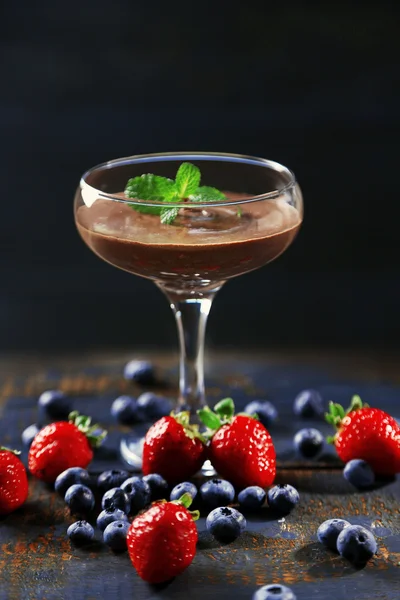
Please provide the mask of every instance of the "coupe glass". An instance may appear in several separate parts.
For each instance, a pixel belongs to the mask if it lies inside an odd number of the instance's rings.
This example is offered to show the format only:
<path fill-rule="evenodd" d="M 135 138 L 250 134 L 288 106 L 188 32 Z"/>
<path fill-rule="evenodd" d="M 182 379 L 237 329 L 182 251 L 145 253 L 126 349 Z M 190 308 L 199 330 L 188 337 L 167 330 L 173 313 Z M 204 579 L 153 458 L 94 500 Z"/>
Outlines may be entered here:
<path fill-rule="evenodd" d="M 206 403 L 203 359 L 206 322 L 214 297 L 227 280 L 263 266 L 278 257 L 291 243 L 297 234 L 303 218 L 302 194 L 292 171 L 275 162 L 250 156 L 219 153 L 176 152 L 133 156 L 103 163 L 87 171 L 82 177 L 75 196 L 74 208 L 76 225 L 81 236 L 90 249 L 106 262 L 129 272 L 152 280 L 167 297 L 176 319 L 180 348 L 179 395 L 176 406 L 177 410 L 190 410 L 193 415 Z M 161 224 L 159 212 L 164 203 L 127 198 L 123 192 L 129 179 L 147 173 L 174 179 L 178 168 L 184 162 L 190 162 L 201 169 L 201 186 L 211 186 L 225 192 L 226 200 L 198 203 L 188 200 L 167 206 L 180 208 L 177 218 L 171 224 Z M 121 443 L 121 451 L 125 460 L 133 466 L 140 467 L 140 443 L 132 436 Z"/>

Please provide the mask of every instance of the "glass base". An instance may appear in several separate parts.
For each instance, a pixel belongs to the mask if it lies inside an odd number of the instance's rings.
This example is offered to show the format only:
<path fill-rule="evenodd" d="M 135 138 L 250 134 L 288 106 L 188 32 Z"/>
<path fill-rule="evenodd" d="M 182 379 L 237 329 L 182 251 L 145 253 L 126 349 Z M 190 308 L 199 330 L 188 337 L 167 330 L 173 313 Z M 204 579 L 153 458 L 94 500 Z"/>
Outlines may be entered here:
<path fill-rule="evenodd" d="M 142 467 L 142 461 L 144 437 L 142 436 L 131 434 L 122 438 L 120 444 L 120 453 L 125 462 L 135 471 L 141 471 Z M 216 472 L 209 460 L 204 462 L 204 463 L 199 473 L 199 475 L 207 477 L 212 477 L 216 475 Z"/>

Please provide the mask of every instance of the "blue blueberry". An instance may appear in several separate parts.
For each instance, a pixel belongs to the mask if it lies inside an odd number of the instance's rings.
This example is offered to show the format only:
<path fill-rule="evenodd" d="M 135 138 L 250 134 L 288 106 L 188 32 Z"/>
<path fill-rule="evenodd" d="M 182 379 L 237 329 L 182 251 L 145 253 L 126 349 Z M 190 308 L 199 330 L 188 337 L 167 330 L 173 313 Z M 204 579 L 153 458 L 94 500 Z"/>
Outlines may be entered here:
<path fill-rule="evenodd" d="M 58 390 L 48 390 L 41 394 L 38 400 L 38 409 L 39 421 L 42 423 L 50 421 L 68 420 L 69 413 L 72 411 L 72 406 L 70 398 L 63 392 Z"/>
<path fill-rule="evenodd" d="M 294 446 L 298 453 L 304 458 L 309 459 L 314 458 L 320 454 L 324 446 L 324 438 L 322 434 L 319 430 L 312 428 L 305 428 L 297 432 L 293 439 Z"/>
<path fill-rule="evenodd" d="M 268 504 L 270 508 L 280 513 L 285 514 L 290 513 L 299 501 L 300 497 L 298 491 L 292 486 L 288 484 L 279 484 L 268 490 L 267 494 Z"/>
<path fill-rule="evenodd" d="M 200 495 L 205 504 L 212 508 L 224 506 L 233 502 L 235 495 L 235 490 L 231 483 L 225 480 L 214 478 L 204 483 L 200 488 Z"/>
<path fill-rule="evenodd" d="M 55 481 L 54 488 L 60 495 L 65 496 L 65 494 L 70 487 L 76 484 L 82 484 L 90 488 L 91 481 L 91 477 L 87 470 L 80 467 L 73 467 L 67 469 L 58 475 Z"/>
<path fill-rule="evenodd" d="M 141 385 L 150 385 L 154 384 L 156 379 L 155 374 L 154 368 L 151 362 L 142 360 L 131 360 L 125 365 L 123 374 L 125 379 L 132 381 Z"/>
<path fill-rule="evenodd" d="M 124 521 L 128 522 L 128 517 L 121 509 L 116 509 L 112 511 L 104 510 L 98 515 L 96 522 L 97 527 L 103 532 L 109 524 L 115 521 Z"/>
<path fill-rule="evenodd" d="M 362 526 L 356 525 L 351 525 L 342 530 L 337 539 L 337 549 L 341 556 L 347 559 L 356 565 L 363 565 L 377 552 L 377 544 L 375 538 L 371 532 Z"/>
<path fill-rule="evenodd" d="M 124 470 L 113 469 L 105 471 L 100 474 L 97 479 L 97 486 L 99 490 L 102 494 L 111 489 L 116 487 L 120 487 L 123 482 L 129 477 L 129 473 Z"/>
<path fill-rule="evenodd" d="M 151 490 L 149 484 L 139 477 L 131 477 L 122 483 L 120 487 L 127 495 L 129 500 L 131 513 L 135 514 L 150 504 L 151 500 Z"/>
<path fill-rule="evenodd" d="M 260 587 L 253 595 L 252 600 L 297 600 L 295 595 L 290 588 L 280 584 L 274 584 Z"/>
<path fill-rule="evenodd" d="M 223 543 L 229 543 L 235 540 L 246 529 L 246 519 L 240 512 L 233 508 L 227 507 L 219 507 L 210 512 L 206 521 L 207 530 L 212 534 L 214 538 Z"/>
<path fill-rule="evenodd" d="M 150 488 L 151 494 L 151 501 L 154 501 L 162 499 L 166 499 L 168 494 L 169 486 L 165 479 L 161 475 L 157 474 L 149 474 L 141 479 L 148 484 Z"/>
<path fill-rule="evenodd" d="M 138 407 L 137 400 L 131 396 L 123 395 L 114 400 L 111 407 L 111 415 L 120 423 L 126 425 L 131 425 L 142 422 L 144 419 L 143 411 Z"/>
<path fill-rule="evenodd" d="M 124 490 L 119 487 L 116 487 L 109 490 L 103 495 L 101 505 L 103 510 L 111 512 L 117 509 L 121 509 L 124 513 L 129 514 L 130 510 L 130 499 L 128 494 Z"/>
<path fill-rule="evenodd" d="M 245 509 L 252 510 L 256 510 L 262 507 L 265 501 L 266 497 L 266 492 L 261 487 L 257 486 L 250 486 L 241 491 L 238 496 L 238 501 L 240 506 Z"/>
<path fill-rule="evenodd" d="M 271 402 L 267 401 L 254 400 L 245 406 L 244 412 L 248 414 L 252 414 L 256 413 L 260 422 L 268 429 L 277 419 L 278 415 L 278 412 L 274 405 Z"/>
<path fill-rule="evenodd" d="M 294 413 L 298 416 L 305 418 L 318 418 L 323 417 L 324 413 L 324 405 L 322 397 L 318 391 L 311 389 L 307 389 L 309 390 L 304 390 L 297 395 L 294 401 Z"/>
<path fill-rule="evenodd" d="M 94 530 L 92 526 L 88 522 L 84 520 L 80 520 L 71 524 L 67 530 L 67 535 L 73 544 L 79 546 L 89 543 L 93 540 L 94 534 Z"/>
<path fill-rule="evenodd" d="M 182 482 L 174 487 L 170 495 L 170 499 L 171 501 L 175 500 L 179 500 L 183 494 L 188 493 L 192 497 L 193 501 L 197 495 L 197 487 L 193 483 L 187 482 Z"/>
<path fill-rule="evenodd" d="M 152 392 L 145 392 L 138 397 L 137 402 L 138 407 L 142 412 L 145 421 L 156 421 L 165 416 L 169 415 L 173 409 L 173 405 L 170 399 L 157 395 Z"/>
<path fill-rule="evenodd" d="M 103 539 L 104 543 L 108 545 L 111 549 L 118 552 L 123 551 L 127 549 L 127 534 L 130 526 L 129 522 L 122 520 L 118 520 L 110 523 L 106 528 L 103 533 Z"/>
<path fill-rule="evenodd" d="M 21 435 L 21 439 L 23 444 L 26 448 L 29 448 L 33 440 L 36 436 L 39 433 L 40 429 L 37 424 L 33 424 L 24 429 L 24 430 Z"/>
<path fill-rule="evenodd" d="M 351 525 L 348 521 L 341 519 L 334 518 L 336 519 L 331 519 L 324 522 L 319 526 L 317 533 L 318 540 L 326 547 L 333 551 L 337 551 L 337 539 L 342 530 Z"/>
<path fill-rule="evenodd" d="M 375 475 L 372 469 L 369 464 L 365 461 L 360 459 L 353 459 L 346 464 L 343 471 L 343 475 L 346 480 L 359 489 L 367 488 L 373 485 L 375 481 Z"/>
<path fill-rule="evenodd" d="M 70 509 L 71 513 L 76 514 L 80 514 L 85 515 L 92 511 L 95 505 L 95 499 L 92 490 L 86 486 L 81 484 L 75 484 L 68 488 L 64 498 L 66 503 Z"/>

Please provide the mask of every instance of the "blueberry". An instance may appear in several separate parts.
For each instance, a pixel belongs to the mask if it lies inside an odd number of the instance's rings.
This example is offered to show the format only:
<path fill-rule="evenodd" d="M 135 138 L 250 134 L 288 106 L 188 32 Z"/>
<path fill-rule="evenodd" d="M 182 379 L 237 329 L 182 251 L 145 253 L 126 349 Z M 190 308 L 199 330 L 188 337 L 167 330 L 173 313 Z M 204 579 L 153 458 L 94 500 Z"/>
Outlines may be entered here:
<path fill-rule="evenodd" d="M 375 481 L 375 475 L 372 469 L 369 464 L 365 461 L 360 459 L 353 459 L 346 464 L 343 471 L 343 475 L 346 480 L 359 489 L 367 488 L 372 486 Z"/>
<path fill-rule="evenodd" d="M 248 414 L 252 414 L 256 413 L 260 422 L 267 428 L 271 426 L 271 424 L 275 422 L 278 416 L 277 410 L 271 402 L 267 401 L 254 400 L 245 406 L 244 412 Z"/>
<path fill-rule="evenodd" d="M 304 458 L 310 459 L 316 457 L 322 450 L 324 446 L 324 438 L 322 434 L 319 430 L 312 428 L 305 428 L 298 431 L 294 437 L 293 443 L 295 448 L 300 455 Z"/>
<path fill-rule="evenodd" d="M 110 489 L 103 495 L 101 505 L 103 510 L 107 510 L 111 512 L 117 509 L 121 509 L 124 513 L 129 514 L 130 510 L 130 499 L 128 495 L 124 490 L 119 487 L 115 487 Z"/>
<path fill-rule="evenodd" d="M 56 492 L 63 496 L 65 496 L 66 491 L 75 484 L 82 484 L 90 488 L 91 479 L 90 475 L 87 470 L 80 467 L 73 467 L 67 469 L 58 475 L 55 481 L 54 487 Z"/>
<path fill-rule="evenodd" d="M 233 502 L 235 495 L 235 490 L 231 483 L 225 480 L 217 479 L 215 478 L 204 483 L 200 488 L 200 495 L 205 504 L 213 508 L 224 506 Z"/>
<path fill-rule="evenodd" d="M 351 525 L 348 521 L 341 519 L 334 518 L 326 521 L 321 524 L 318 529 L 317 534 L 319 542 L 328 548 L 334 551 L 337 551 L 337 539 L 342 530 Z"/>
<path fill-rule="evenodd" d="M 68 420 L 68 416 L 72 409 L 71 400 L 64 392 L 57 390 L 48 390 L 41 394 L 38 400 L 38 413 L 40 422 L 63 420 Z"/>
<path fill-rule="evenodd" d="M 36 436 L 39 433 L 40 429 L 36 424 L 32 424 L 25 429 L 24 430 L 21 435 L 21 439 L 23 444 L 26 448 L 29 448 L 33 440 Z"/>
<path fill-rule="evenodd" d="M 122 483 L 120 487 L 127 495 L 129 500 L 131 513 L 135 514 L 151 503 L 151 490 L 149 485 L 139 477 L 131 477 Z"/>
<path fill-rule="evenodd" d="M 69 487 L 65 495 L 65 503 L 69 506 L 71 513 L 80 514 L 86 514 L 90 512 L 94 508 L 95 504 L 95 499 L 93 493 L 90 488 L 84 485 L 80 484 L 75 484 Z"/>
<path fill-rule="evenodd" d="M 266 497 L 266 492 L 261 487 L 257 486 L 250 486 L 241 491 L 238 496 L 238 501 L 241 507 L 245 509 L 252 510 L 256 510 L 262 507 L 265 501 Z"/>
<path fill-rule="evenodd" d="M 170 495 L 170 499 L 171 501 L 175 500 L 179 500 L 183 494 L 188 493 L 192 497 L 193 501 L 197 495 L 197 490 L 196 486 L 192 483 L 188 482 L 182 482 L 174 487 Z"/>
<path fill-rule="evenodd" d="M 123 551 L 127 549 L 127 534 L 130 526 L 129 522 L 122 520 L 118 520 L 112 522 L 108 525 L 104 531 L 103 536 L 103 540 L 112 550 L 117 551 Z"/>
<path fill-rule="evenodd" d="M 337 549 L 341 556 L 347 559 L 356 565 L 363 565 L 377 552 L 377 546 L 375 538 L 371 532 L 362 526 L 355 525 L 351 525 L 342 530 L 337 539 Z"/>
<path fill-rule="evenodd" d="M 148 361 L 135 360 L 131 360 L 125 365 L 123 374 L 125 379 L 132 381 L 141 385 L 151 385 L 155 383 L 155 374 L 153 365 Z"/>
<path fill-rule="evenodd" d="M 246 528 L 246 519 L 240 512 L 233 508 L 227 507 L 219 507 L 210 512 L 206 521 L 207 530 L 219 541 L 225 543 L 229 543 L 235 540 Z"/>
<path fill-rule="evenodd" d="M 98 515 L 96 522 L 97 527 L 103 532 L 107 526 L 111 523 L 115 521 L 124 521 L 128 522 L 128 517 L 121 509 L 116 509 L 112 511 L 104 510 Z"/>
<path fill-rule="evenodd" d="M 304 390 L 297 395 L 294 401 L 294 413 L 298 416 L 305 418 L 316 418 L 324 416 L 324 409 L 323 400 L 319 392 L 315 390 L 310 389 L 308 390 Z"/>
<path fill-rule="evenodd" d="M 99 490 L 102 494 L 111 489 L 116 487 L 120 487 L 123 482 L 129 477 L 129 473 L 124 470 L 118 470 L 114 469 L 105 471 L 100 474 L 97 479 L 97 486 Z"/>
<path fill-rule="evenodd" d="M 162 476 L 158 474 L 149 474 L 141 479 L 148 484 L 150 488 L 151 494 L 151 501 L 154 501 L 167 498 L 168 490 L 169 488 L 168 484 Z"/>
<path fill-rule="evenodd" d="M 120 423 L 126 425 L 131 425 L 142 422 L 144 418 L 143 412 L 137 404 L 137 400 L 131 396 L 126 395 L 122 395 L 114 400 L 111 407 L 111 415 Z"/>
<path fill-rule="evenodd" d="M 268 503 L 271 508 L 279 513 L 286 514 L 290 513 L 299 501 L 300 497 L 298 491 L 292 486 L 288 484 L 279 484 L 268 490 L 267 495 Z"/>
<path fill-rule="evenodd" d="M 147 392 L 140 395 L 137 400 L 138 407 L 142 412 L 145 421 L 156 421 L 165 416 L 169 415 L 173 409 L 172 402 L 168 398 L 154 394 L 153 392 Z"/>
<path fill-rule="evenodd" d="M 94 530 L 92 526 L 88 522 L 84 520 L 80 520 L 71 524 L 67 530 L 67 535 L 73 544 L 78 546 L 86 544 L 91 542 L 94 536 Z"/>
<path fill-rule="evenodd" d="M 253 595 L 252 600 L 296 600 L 296 596 L 291 589 L 283 585 L 277 584 L 274 584 L 260 587 Z"/>

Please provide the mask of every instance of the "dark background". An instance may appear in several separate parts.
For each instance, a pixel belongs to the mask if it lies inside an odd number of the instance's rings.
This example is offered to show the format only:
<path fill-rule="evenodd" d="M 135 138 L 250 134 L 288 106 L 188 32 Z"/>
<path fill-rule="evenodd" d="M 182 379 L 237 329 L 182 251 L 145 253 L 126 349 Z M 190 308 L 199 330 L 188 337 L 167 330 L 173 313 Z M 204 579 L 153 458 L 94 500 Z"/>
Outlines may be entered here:
<path fill-rule="evenodd" d="M 152 283 L 105 265 L 82 244 L 73 222 L 72 199 L 82 171 L 100 162 L 129 154 L 177 150 L 211 150 L 253 154 L 279 161 L 294 169 L 304 192 L 306 219 L 297 241 L 275 264 L 227 283 L 217 298 L 209 322 L 208 341 L 209 346 L 243 348 L 309 345 L 379 347 L 398 346 L 400 291 L 398 238 L 399 114 L 399 10 L 377 1 L 360 7 L 327 2 L 242 3 L 238 9 L 232 4 L 118 0 L 71 0 L 67 3 L 24 0 L 3 3 L 0 22 L 1 68 L 0 117 L 1 121 L 0 320 L 0 350 L 49 351 L 124 346 L 136 351 L 146 347 L 176 347 L 174 324 L 167 302 Z"/>

